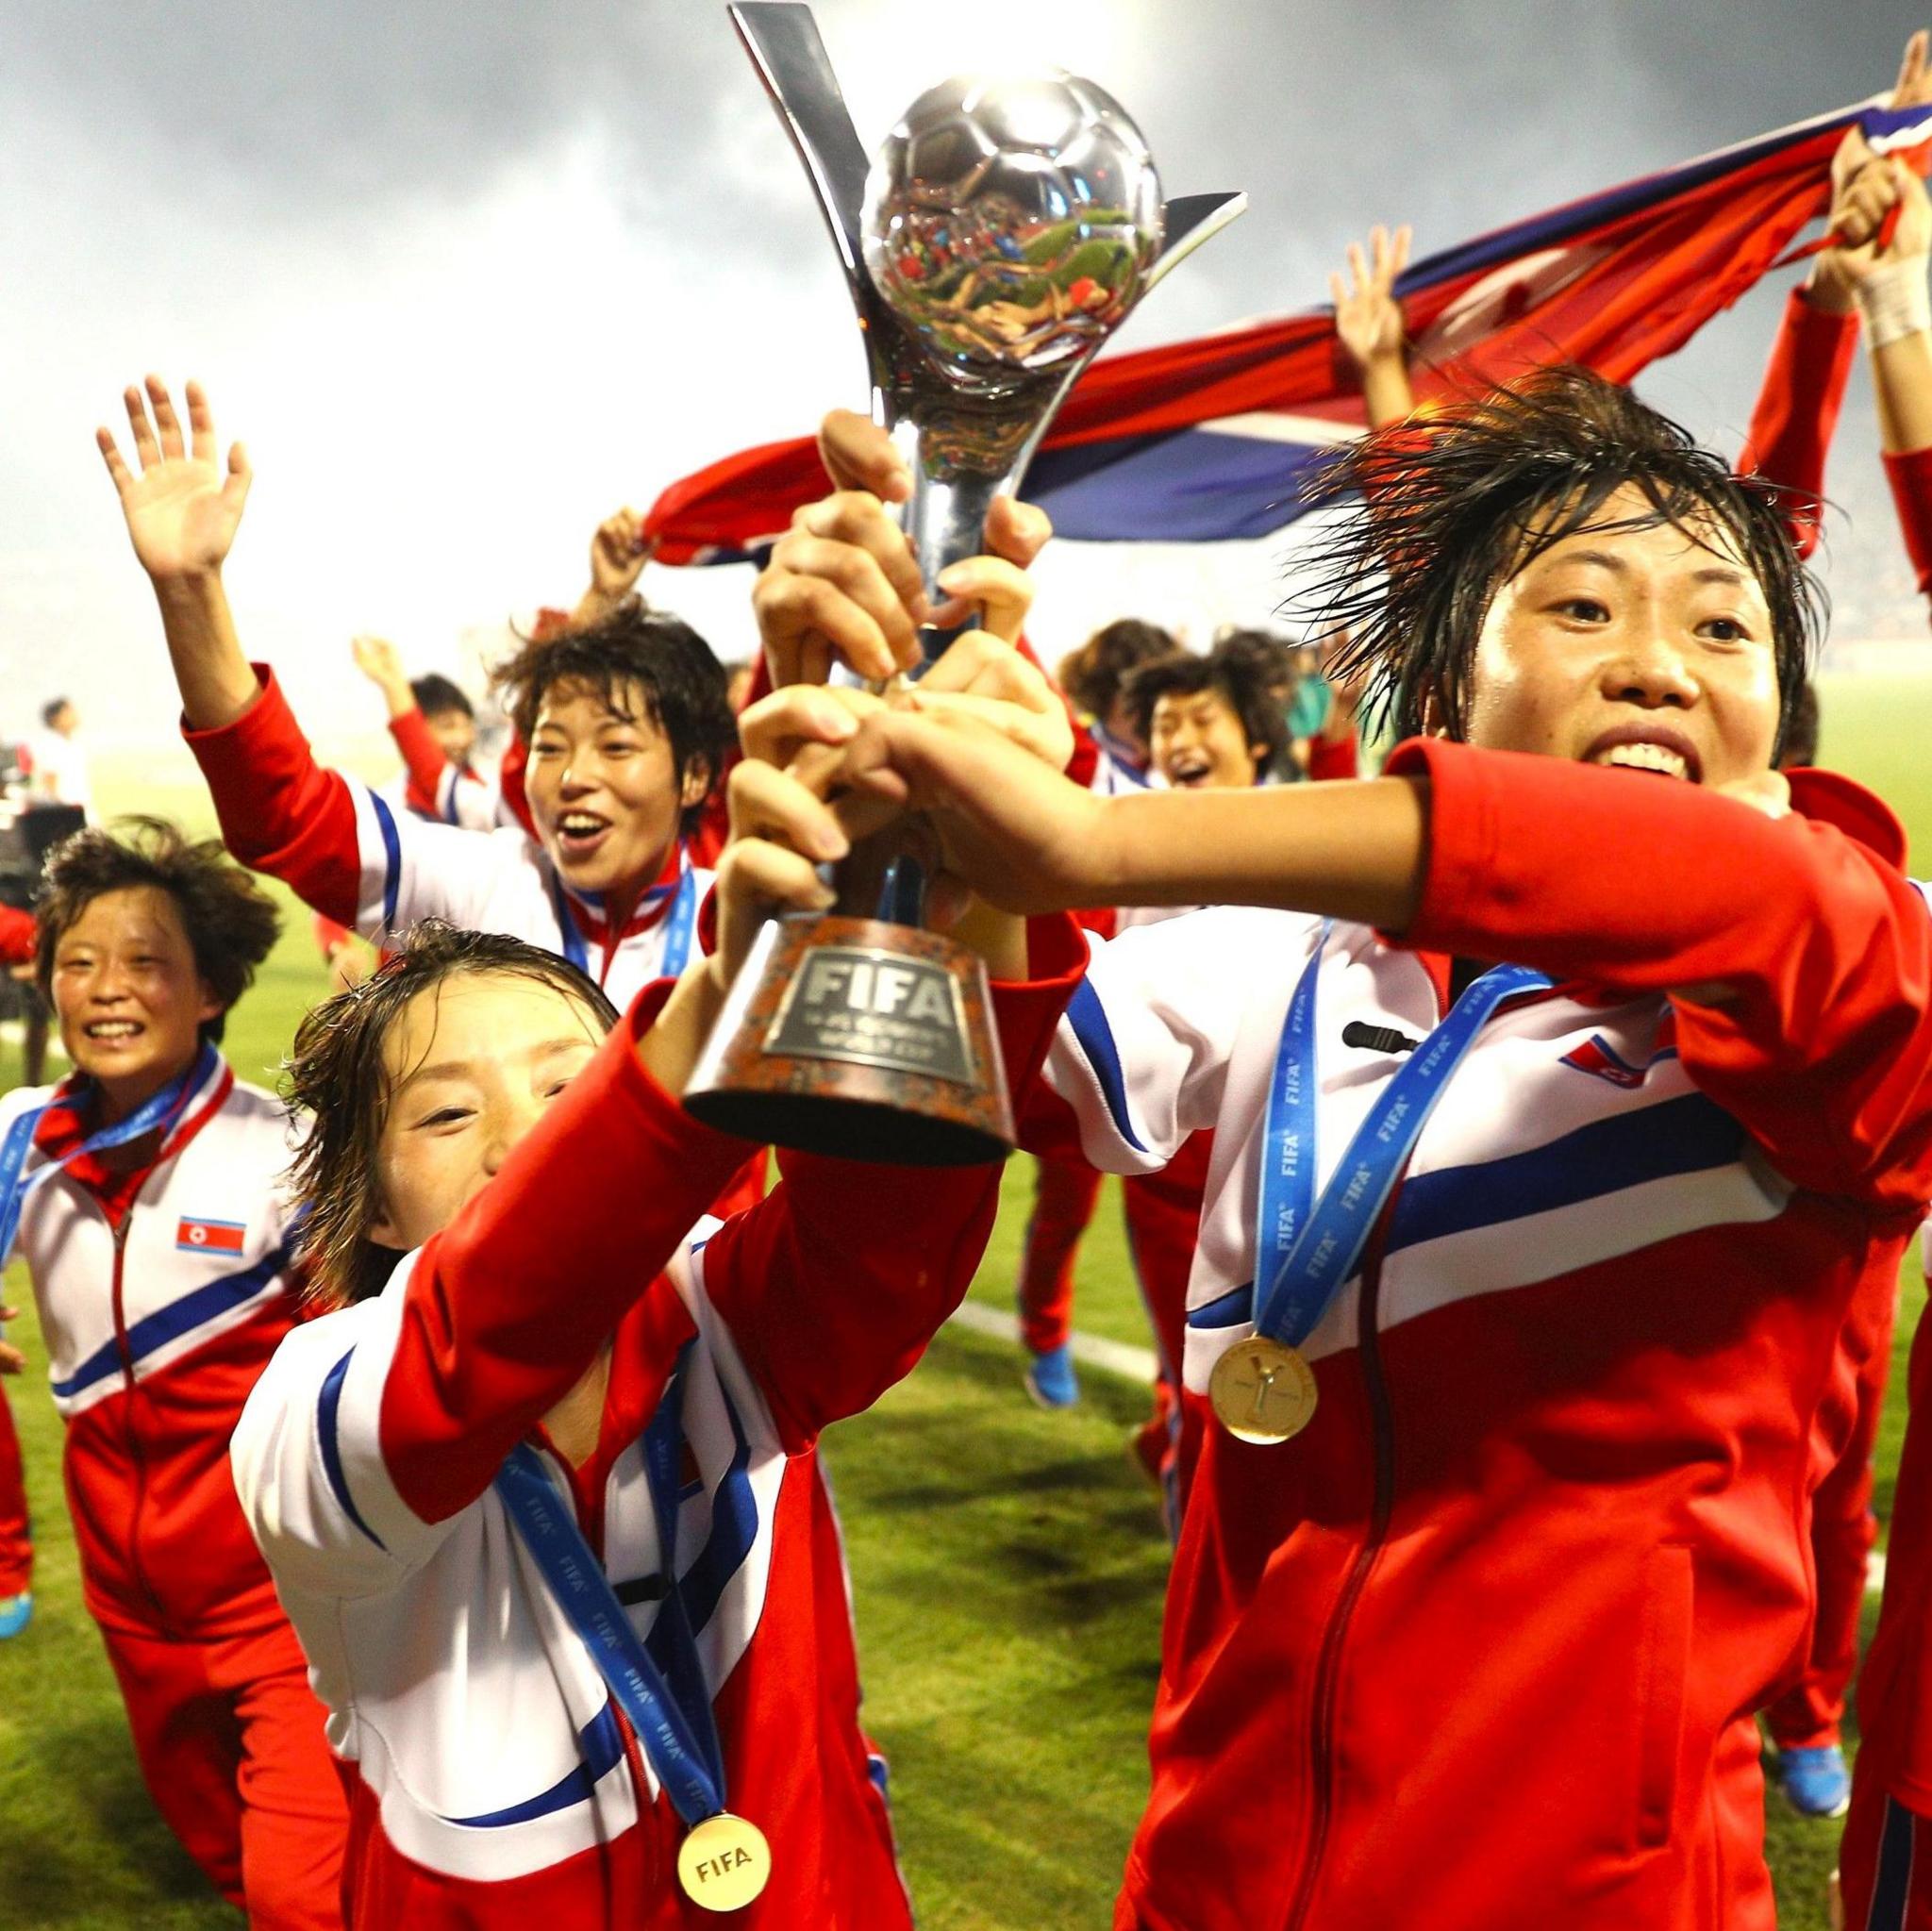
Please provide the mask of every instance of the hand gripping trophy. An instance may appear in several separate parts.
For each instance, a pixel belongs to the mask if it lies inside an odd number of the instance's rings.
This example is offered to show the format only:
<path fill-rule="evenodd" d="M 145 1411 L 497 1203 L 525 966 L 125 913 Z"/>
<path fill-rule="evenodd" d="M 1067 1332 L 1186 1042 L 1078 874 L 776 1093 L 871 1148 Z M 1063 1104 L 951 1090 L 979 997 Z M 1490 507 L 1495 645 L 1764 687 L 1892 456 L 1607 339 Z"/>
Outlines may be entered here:
<path fill-rule="evenodd" d="M 942 569 L 980 551 L 992 501 L 1016 491 L 1058 408 L 1095 353 L 1161 275 L 1245 208 L 1244 196 L 1216 193 L 1164 203 L 1142 136 L 1114 99 L 1090 81 L 1058 72 L 1013 81 L 954 77 L 920 95 L 868 166 L 808 6 L 745 2 L 729 9 L 806 167 L 842 263 L 869 357 L 873 414 L 900 445 L 914 481 L 906 524 L 929 591 Z M 706 1122 L 758 1140 L 906 1164 L 952 1165 L 1004 1157 L 1014 1133 L 981 961 L 953 940 L 923 928 L 924 871 L 916 836 L 893 826 L 858 847 L 841 868 L 834 911 L 770 921 L 746 961 L 686 1093 L 689 1108 Z M 927 665 L 941 656 L 954 633 L 928 631 L 922 641 Z"/>

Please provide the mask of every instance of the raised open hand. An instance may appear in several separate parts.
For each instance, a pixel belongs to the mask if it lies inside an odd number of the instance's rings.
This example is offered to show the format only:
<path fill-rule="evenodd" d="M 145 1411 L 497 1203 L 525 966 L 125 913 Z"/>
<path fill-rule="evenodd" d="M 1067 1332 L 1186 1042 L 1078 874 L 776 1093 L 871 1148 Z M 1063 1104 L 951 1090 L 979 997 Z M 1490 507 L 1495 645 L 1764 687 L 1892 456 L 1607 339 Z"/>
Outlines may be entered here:
<path fill-rule="evenodd" d="M 352 656 L 358 669 L 372 682 L 385 688 L 396 681 L 404 679 L 402 662 L 396 646 L 388 640 L 369 634 L 358 634 L 351 639 Z"/>
<path fill-rule="evenodd" d="M 96 441 L 117 491 L 137 558 L 156 584 L 218 574 L 238 528 L 252 477 L 242 444 L 237 442 L 228 450 L 225 473 L 218 460 L 213 423 L 205 391 L 192 380 L 185 388 L 192 441 L 186 442 L 168 391 L 158 376 L 149 375 L 143 388 L 132 385 L 124 392 L 140 474 L 130 471 L 108 427 L 97 428 Z"/>
<path fill-rule="evenodd" d="M 1335 304 L 1338 336 L 1358 370 L 1365 370 L 1374 362 L 1402 358 L 1405 337 L 1403 313 L 1392 286 L 1407 263 L 1412 229 L 1405 224 L 1391 231 L 1381 224 L 1371 230 L 1368 255 L 1357 242 L 1348 246 L 1349 281 L 1345 283 L 1341 274 L 1330 274 L 1330 291 Z"/>

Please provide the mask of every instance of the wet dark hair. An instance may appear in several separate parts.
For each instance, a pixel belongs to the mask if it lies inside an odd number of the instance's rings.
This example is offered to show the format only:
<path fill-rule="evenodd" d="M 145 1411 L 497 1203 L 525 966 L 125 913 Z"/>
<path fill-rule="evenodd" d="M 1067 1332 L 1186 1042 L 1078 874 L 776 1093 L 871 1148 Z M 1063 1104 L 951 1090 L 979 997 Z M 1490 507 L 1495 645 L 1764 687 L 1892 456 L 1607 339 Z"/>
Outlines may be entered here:
<path fill-rule="evenodd" d="M 648 609 L 635 597 L 596 625 L 565 629 L 554 637 L 529 639 L 494 673 L 497 689 L 524 743 L 530 744 L 544 698 L 559 684 L 578 684 L 594 692 L 621 717 L 628 687 L 641 692 L 647 721 L 660 728 L 668 739 L 680 789 L 691 772 L 702 768 L 713 789 L 724 772 L 727 753 L 737 743 L 737 722 L 727 701 L 725 671 L 703 638 L 670 613 Z M 684 808 L 680 825 L 689 834 L 703 815 L 705 800 Z"/>
<path fill-rule="evenodd" d="M 418 707 L 427 717 L 452 712 L 474 718 L 474 707 L 468 695 L 454 680 L 441 674 L 430 673 L 410 681 L 409 687 Z"/>
<path fill-rule="evenodd" d="M 1077 707 L 1104 721 L 1129 675 L 1139 665 L 1174 654 L 1180 647 L 1173 634 L 1161 626 L 1141 620 L 1122 618 L 1104 626 L 1059 662 L 1057 678 Z"/>
<path fill-rule="evenodd" d="M 381 1210 L 377 1152 L 393 1089 L 382 1055 L 390 1032 L 417 995 L 457 977 L 491 974 L 532 980 L 551 987 L 581 1007 L 602 1034 L 616 1024 L 617 1009 L 592 980 L 558 956 L 513 938 L 425 921 L 363 983 L 320 1003 L 303 1019 L 284 1068 L 284 1095 L 302 1117 L 303 1137 L 290 1172 L 298 1201 L 308 1210 L 300 1238 L 312 1297 L 336 1305 L 379 1294 L 400 1257 L 370 1240 L 367 1231 Z"/>
<path fill-rule="evenodd" d="M 1453 740 L 1466 737 L 1473 658 L 1495 591 L 1555 544 L 1586 529 L 1615 533 L 1669 523 L 1707 549 L 1716 525 L 1757 581 L 1769 609 L 1780 694 L 1779 744 L 1790 724 L 1824 620 L 1824 598 L 1791 544 L 1777 486 L 1733 474 L 1724 460 L 1626 390 L 1577 368 L 1556 368 L 1410 419 L 1362 439 L 1323 465 L 1307 500 L 1314 507 L 1341 506 L 1340 514 L 1302 564 L 1315 583 L 1289 605 L 1322 629 L 1346 628 L 1350 640 L 1334 667 L 1342 678 L 1365 683 L 1369 717 L 1392 721 L 1398 736 L 1414 735 L 1433 721 Z M 1640 490 L 1651 508 L 1640 516 L 1602 518 L 1607 498 L 1625 486 Z"/>
<path fill-rule="evenodd" d="M 61 841 L 48 853 L 34 909 L 38 926 L 34 981 L 50 1005 L 56 955 L 59 943 L 93 900 L 119 891 L 153 887 L 173 899 L 197 969 L 224 1009 L 199 1027 L 203 1040 L 220 1041 L 226 1013 L 245 991 L 280 934 L 280 915 L 275 902 L 215 840 L 192 841 L 178 826 L 158 818 L 133 815 L 108 826 L 88 827 Z"/>
<path fill-rule="evenodd" d="M 1150 744 L 1155 707 L 1162 697 L 1193 695 L 1211 691 L 1219 694 L 1239 718 L 1247 745 L 1264 747 L 1257 779 L 1274 770 L 1285 757 L 1290 748 L 1285 716 L 1279 699 L 1270 691 L 1270 677 L 1277 663 L 1273 655 L 1255 649 L 1249 633 L 1238 633 L 1218 642 L 1205 657 L 1182 650 L 1139 667 L 1128 680 L 1124 692 L 1139 736 Z"/>
<path fill-rule="evenodd" d="M 1796 767 L 1815 765 L 1819 754 L 1821 726 L 1821 710 L 1815 684 L 1807 679 L 1799 691 L 1796 703 L 1789 707 L 1778 759 L 1780 766 Z"/>

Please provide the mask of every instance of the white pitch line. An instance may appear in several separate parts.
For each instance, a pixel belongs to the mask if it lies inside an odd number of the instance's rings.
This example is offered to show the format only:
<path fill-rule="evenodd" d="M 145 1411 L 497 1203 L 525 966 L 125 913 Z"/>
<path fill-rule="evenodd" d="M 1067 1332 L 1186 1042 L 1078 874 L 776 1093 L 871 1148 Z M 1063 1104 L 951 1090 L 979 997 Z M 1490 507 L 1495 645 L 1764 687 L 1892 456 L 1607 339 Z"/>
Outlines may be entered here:
<path fill-rule="evenodd" d="M 1071 1351 L 1075 1360 L 1150 1386 L 1157 1378 L 1157 1357 L 1152 1350 L 1076 1332 L 1071 1337 Z M 1021 1339 L 1018 1318 L 980 1303 L 967 1301 L 951 1317 L 952 1322 L 974 1332 L 1018 1344 Z M 1886 1573 L 1886 1556 L 1874 1549 L 1867 1558 L 1866 1593 L 1876 1595 L 1883 1591 Z"/>
<path fill-rule="evenodd" d="M 1071 1351 L 1074 1360 L 1151 1386 L 1157 1378 L 1158 1363 L 1153 1350 L 1076 1332 L 1071 1338 Z M 962 1304 L 950 1319 L 970 1331 L 1019 1344 L 1021 1337 L 1017 1317 L 982 1304 L 969 1301 Z"/>

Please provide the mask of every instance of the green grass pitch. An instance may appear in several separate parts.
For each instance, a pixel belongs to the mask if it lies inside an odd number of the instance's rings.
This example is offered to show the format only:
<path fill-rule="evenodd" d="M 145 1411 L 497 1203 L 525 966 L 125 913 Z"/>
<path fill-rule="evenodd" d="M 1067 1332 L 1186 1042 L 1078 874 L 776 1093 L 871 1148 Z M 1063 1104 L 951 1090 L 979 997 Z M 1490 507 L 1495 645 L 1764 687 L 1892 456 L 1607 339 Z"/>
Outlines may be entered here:
<path fill-rule="evenodd" d="M 903 1858 L 924 1931 L 1085 1931 L 1104 1928 L 1145 1783 L 1143 1732 L 1154 1689 L 1166 1555 L 1152 1493 L 1127 1465 L 1124 1443 L 1147 1408 L 1141 1390 L 1089 1369 L 1076 1410 L 1047 1417 L 1025 1401 L 1010 1347 L 952 1328 L 906 1384 L 826 1440 L 855 1577 L 870 1727 L 890 1756 Z M 0 1646 L 0 1931 L 181 1930 L 240 1922 L 207 1888 L 147 1806 L 100 1642 L 82 1609 L 58 1477 L 59 1425 L 42 1390 L 38 1336 L 30 1313 L 13 1333 L 36 1356 L 27 1377 L 10 1385 L 39 1535 L 36 1619 L 25 1638 Z M 1914 724 L 1932 697 L 1932 680 L 1870 677 L 1824 683 L 1825 761 L 1874 783 L 1908 822 L 1920 869 L 1932 868 L 1932 772 L 1919 757 Z M 268 1080 L 299 1014 L 324 985 L 300 915 L 230 1026 L 229 1054 L 244 1076 Z M 1823 1892 L 1839 1826 L 1798 1820 L 1774 1792 L 1767 1801 L 1769 1848 L 1787 1931 L 1824 1931 Z M 1077 1321 L 1088 1331 L 1132 1342 L 1147 1340 L 1110 1185 L 1083 1254 Z M 974 1297 L 1005 1307 L 1031 1182 L 1026 1161 L 1017 1161 Z M 1924 1298 L 1910 1268 L 1879 1456 L 1878 1508 L 1888 1510 L 1903 1419 L 1904 1354 Z M 123 791 L 109 804 L 169 809 L 206 823 L 206 805 L 190 794 Z M 17 1077 L 17 1062 L 0 1051 L 0 1084 Z M 28 1299 L 19 1269 L 8 1277 L 13 1300 Z"/>

